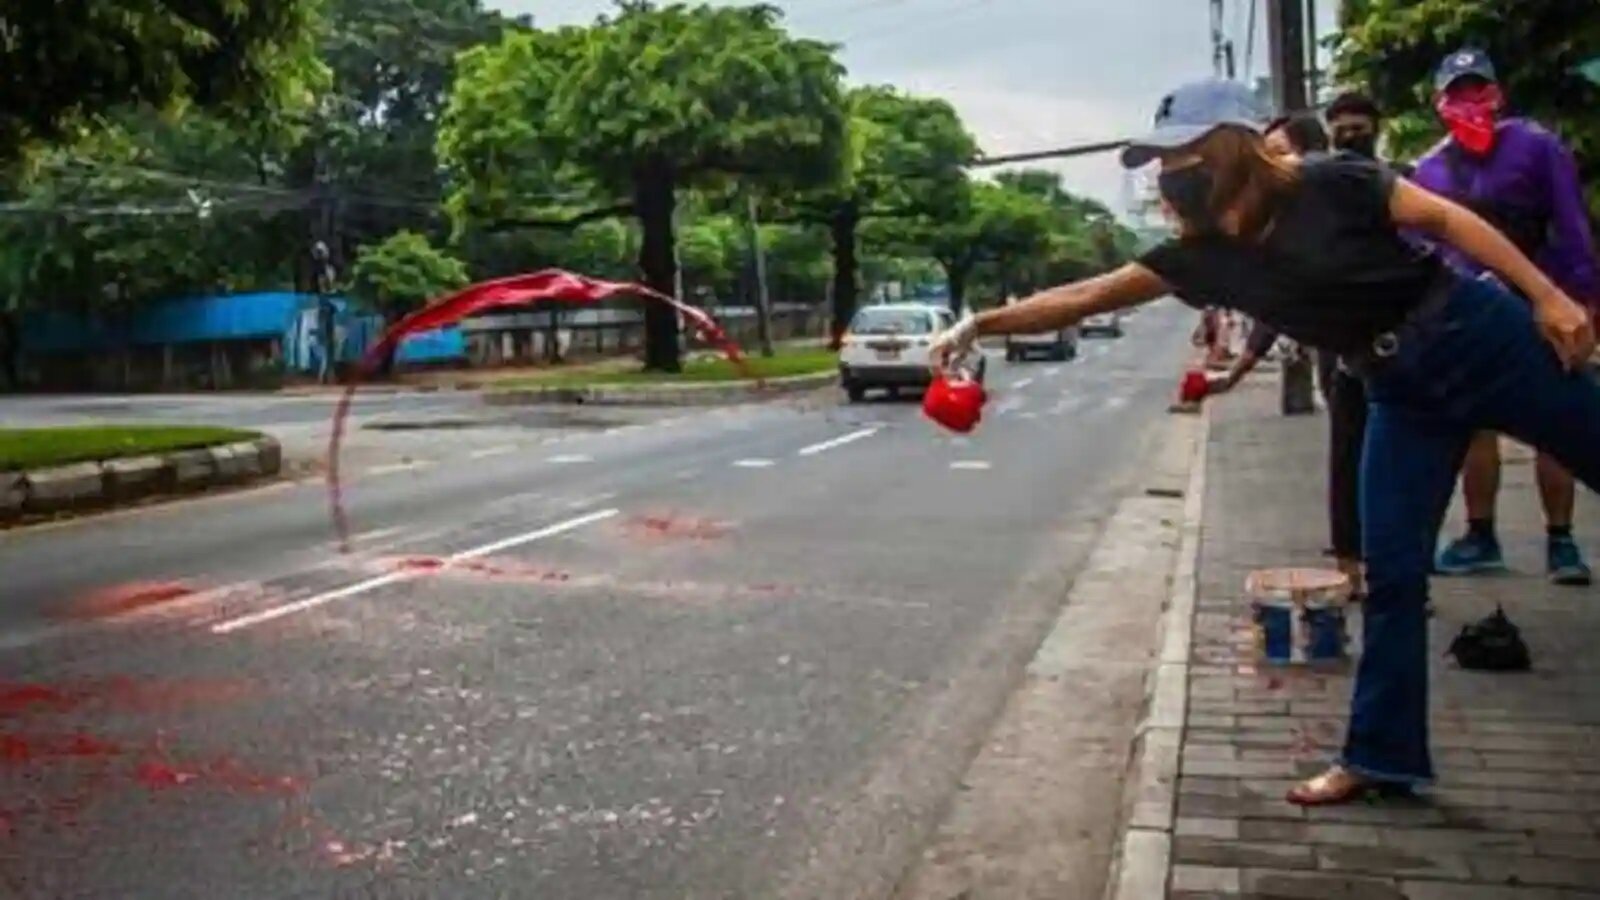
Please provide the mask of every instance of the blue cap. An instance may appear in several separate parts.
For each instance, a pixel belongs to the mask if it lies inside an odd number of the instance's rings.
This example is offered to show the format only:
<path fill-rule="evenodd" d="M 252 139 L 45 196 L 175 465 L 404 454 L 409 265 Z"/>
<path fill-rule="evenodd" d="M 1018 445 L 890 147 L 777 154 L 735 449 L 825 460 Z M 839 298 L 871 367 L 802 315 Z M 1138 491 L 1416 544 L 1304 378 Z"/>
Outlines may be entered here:
<path fill-rule="evenodd" d="M 1444 91 L 1461 78 L 1475 76 L 1494 83 L 1498 80 L 1494 66 L 1489 56 L 1485 51 L 1474 48 L 1463 48 L 1448 55 L 1440 64 L 1435 74 L 1434 83 L 1436 91 Z"/>
<path fill-rule="evenodd" d="M 1191 144 L 1220 127 L 1233 126 L 1259 132 L 1267 115 L 1255 93 L 1238 82 L 1216 79 L 1209 79 L 1185 84 L 1163 98 L 1155 115 L 1153 131 L 1134 141 L 1122 152 L 1121 161 L 1126 168 L 1138 168 L 1148 163 L 1162 152 Z"/>

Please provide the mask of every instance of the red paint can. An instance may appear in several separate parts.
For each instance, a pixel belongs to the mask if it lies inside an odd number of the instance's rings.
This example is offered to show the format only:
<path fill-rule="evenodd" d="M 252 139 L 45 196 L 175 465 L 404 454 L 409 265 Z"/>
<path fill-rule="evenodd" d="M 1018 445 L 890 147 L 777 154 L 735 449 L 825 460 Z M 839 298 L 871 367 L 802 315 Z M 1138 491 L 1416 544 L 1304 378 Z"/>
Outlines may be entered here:
<path fill-rule="evenodd" d="M 924 395 L 923 410 L 926 416 L 949 430 L 959 433 L 970 433 L 981 419 L 982 407 L 987 398 L 983 386 L 975 380 L 938 374 L 934 379 Z"/>

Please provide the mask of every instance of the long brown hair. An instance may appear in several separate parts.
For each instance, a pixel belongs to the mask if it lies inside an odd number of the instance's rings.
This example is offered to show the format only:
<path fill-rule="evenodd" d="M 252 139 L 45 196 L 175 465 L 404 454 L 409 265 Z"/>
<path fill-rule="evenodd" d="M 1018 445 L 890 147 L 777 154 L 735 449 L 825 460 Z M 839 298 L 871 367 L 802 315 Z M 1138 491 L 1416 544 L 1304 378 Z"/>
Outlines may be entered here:
<path fill-rule="evenodd" d="M 1276 157 L 1267 150 L 1261 135 L 1243 128 L 1225 127 L 1216 129 L 1191 147 L 1214 180 L 1210 205 L 1214 220 L 1222 221 L 1230 211 L 1238 211 L 1238 238 L 1248 241 L 1260 239 L 1274 219 L 1280 204 L 1298 184 L 1299 170 L 1294 162 Z"/>

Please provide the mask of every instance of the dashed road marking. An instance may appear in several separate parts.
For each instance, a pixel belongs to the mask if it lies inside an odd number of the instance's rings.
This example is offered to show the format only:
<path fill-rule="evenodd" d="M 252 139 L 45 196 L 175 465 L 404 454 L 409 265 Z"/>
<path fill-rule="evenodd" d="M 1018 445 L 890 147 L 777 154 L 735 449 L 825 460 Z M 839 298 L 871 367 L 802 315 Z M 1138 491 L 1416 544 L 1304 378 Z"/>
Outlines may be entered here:
<path fill-rule="evenodd" d="M 436 463 L 431 460 L 412 460 L 389 464 L 376 466 L 366 470 L 364 474 L 368 477 L 375 477 L 428 468 Z"/>
<path fill-rule="evenodd" d="M 986 471 L 992 468 L 991 463 L 979 460 L 965 460 L 951 462 L 949 467 L 953 470 L 980 471 Z"/>
<path fill-rule="evenodd" d="M 752 458 L 750 459 L 740 459 L 733 463 L 734 467 L 756 469 L 773 467 L 775 464 L 774 460 L 768 459 Z"/>
<path fill-rule="evenodd" d="M 513 452 L 518 448 L 514 445 L 502 445 L 476 450 L 469 454 L 469 459 L 484 459 L 507 454 Z"/>
<path fill-rule="evenodd" d="M 798 451 L 799 456 L 810 456 L 843 446 L 874 435 L 879 429 L 875 427 L 862 429 L 825 441 L 805 447 Z"/>
<path fill-rule="evenodd" d="M 563 454 L 549 457 L 548 462 L 555 464 L 567 465 L 580 464 L 585 464 L 593 462 L 593 457 L 588 455 L 580 454 Z"/>
<path fill-rule="evenodd" d="M 367 579 L 345 587 L 215 624 L 210 631 L 220 635 L 261 624 L 390 585 L 418 578 L 427 573 L 409 570 L 390 573 Z M 483 557 L 511 548 L 562 534 L 618 515 L 621 510 L 610 508 L 570 519 L 533 531 L 513 536 L 453 554 L 445 559 L 445 569 L 450 564 Z"/>
<path fill-rule="evenodd" d="M 1035 379 L 1031 377 L 1027 378 L 1021 379 L 1013 383 L 1013 389 L 1024 389 L 1035 383 Z"/>

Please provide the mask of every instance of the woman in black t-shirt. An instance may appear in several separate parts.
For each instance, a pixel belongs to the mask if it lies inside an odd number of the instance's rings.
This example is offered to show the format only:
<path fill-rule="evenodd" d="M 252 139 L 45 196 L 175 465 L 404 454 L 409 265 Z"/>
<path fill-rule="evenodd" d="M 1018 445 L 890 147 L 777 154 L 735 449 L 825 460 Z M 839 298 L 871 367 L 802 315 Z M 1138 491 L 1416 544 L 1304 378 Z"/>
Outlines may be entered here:
<path fill-rule="evenodd" d="M 1374 163 L 1345 157 L 1288 160 L 1271 157 L 1262 145 L 1254 96 L 1239 84 L 1210 80 L 1185 86 L 1163 100 L 1153 132 L 1124 151 L 1125 166 L 1161 162 L 1160 192 L 1180 221 L 1180 235 L 1113 273 L 1042 292 L 1020 303 L 969 317 L 935 342 L 938 365 L 966 351 L 980 335 L 1043 332 L 1173 293 L 1190 306 L 1227 306 L 1241 311 L 1307 345 L 1343 356 L 1367 378 L 1371 402 L 1361 483 L 1368 592 L 1364 605 L 1364 636 L 1345 747 L 1335 766 L 1291 790 L 1289 800 L 1306 805 L 1346 802 L 1372 788 L 1408 787 L 1430 781 L 1434 775 L 1427 740 L 1427 595 L 1433 533 L 1469 438 L 1478 429 L 1500 430 L 1553 455 L 1592 489 L 1600 490 L 1600 385 L 1575 373 L 1595 346 L 1588 315 L 1506 239 L 1469 211 L 1408 184 Z M 1433 252 L 1401 238 L 1402 227 L 1449 243 L 1496 271 L 1532 300 L 1531 306 L 1492 284 L 1454 275 Z"/>

